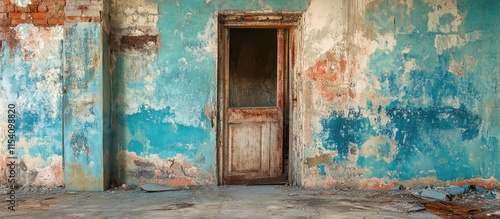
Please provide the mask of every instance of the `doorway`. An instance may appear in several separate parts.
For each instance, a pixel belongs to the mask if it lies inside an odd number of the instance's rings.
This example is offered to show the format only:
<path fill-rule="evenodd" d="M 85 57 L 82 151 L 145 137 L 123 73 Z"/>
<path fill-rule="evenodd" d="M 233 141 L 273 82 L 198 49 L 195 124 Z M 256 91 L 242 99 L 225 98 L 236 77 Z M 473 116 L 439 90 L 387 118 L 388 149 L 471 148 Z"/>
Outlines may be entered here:
<path fill-rule="evenodd" d="M 289 86 L 290 52 L 292 48 L 290 44 L 291 32 L 298 19 L 284 23 L 284 19 L 290 16 L 261 15 L 228 14 L 220 15 L 219 56 L 218 116 L 219 122 L 217 135 L 218 139 L 219 184 L 283 184 L 288 183 L 289 141 Z M 275 21 L 269 20 L 269 16 L 274 16 Z"/>

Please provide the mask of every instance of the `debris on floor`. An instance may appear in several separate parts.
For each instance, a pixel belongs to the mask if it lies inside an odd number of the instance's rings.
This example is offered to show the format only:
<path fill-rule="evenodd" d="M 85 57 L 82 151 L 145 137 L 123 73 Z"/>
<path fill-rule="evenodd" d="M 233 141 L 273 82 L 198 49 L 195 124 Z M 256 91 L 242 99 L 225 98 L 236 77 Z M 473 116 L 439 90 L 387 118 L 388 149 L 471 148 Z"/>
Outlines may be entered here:
<path fill-rule="evenodd" d="M 500 215 L 497 214 L 499 207 L 491 208 L 483 203 L 492 202 L 487 200 L 496 199 L 500 199 L 500 190 L 491 190 L 478 186 L 465 185 L 461 187 L 456 186 L 419 188 L 413 194 L 418 201 L 425 205 L 426 210 L 438 216 L 448 218 L 499 218 Z"/>
<path fill-rule="evenodd" d="M 426 210 L 440 217 L 454 215 L 472 215 L 480 213 L 483 210 L 479 207 L 475 207 L 477 206 L 471 207 L 466 205 L 449 202 L 439 201 L 432 201 L 434 202 L 429 202 L 425 203 Z"/>
<path fill-rule="evenodd" d="M 445 201 L 449 201 L 451 200 L 451 196 L 444 191 L 428 189 L 424 189 L 420 194 L 421 197 L 427 198 L 440 200 Z"/>
<path fill-rule="evenodd" d="M 489 191 L 488 196 L 489 199 L 500 199 L 500 191 L 496 190 L 494 191 Z"/>

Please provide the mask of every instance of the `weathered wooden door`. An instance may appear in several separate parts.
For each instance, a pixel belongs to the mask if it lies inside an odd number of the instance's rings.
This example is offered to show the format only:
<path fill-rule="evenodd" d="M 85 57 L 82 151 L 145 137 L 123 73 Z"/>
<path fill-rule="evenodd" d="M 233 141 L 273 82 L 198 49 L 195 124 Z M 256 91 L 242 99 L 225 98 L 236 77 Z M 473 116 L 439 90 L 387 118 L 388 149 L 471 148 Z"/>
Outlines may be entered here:
<path fill-rule="evenodd" d="M 224 168 L 223 172 L 224 184 L 254 184 L 283 182 L 283 126 L 285 58 L 286 54 L 285 45 L 285 30 L 268 28 L 228 28 L 227 33 L 226 54 L 225 58 L 224 81 Z"/>

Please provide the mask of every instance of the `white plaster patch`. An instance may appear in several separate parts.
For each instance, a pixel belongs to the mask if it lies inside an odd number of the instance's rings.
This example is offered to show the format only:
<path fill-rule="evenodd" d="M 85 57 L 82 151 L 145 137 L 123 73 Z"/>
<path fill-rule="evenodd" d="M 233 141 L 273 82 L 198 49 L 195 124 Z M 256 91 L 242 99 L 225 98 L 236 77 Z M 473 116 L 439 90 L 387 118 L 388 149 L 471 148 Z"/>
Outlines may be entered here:
<path fill-rule="evenodd" d="M 123 35 L 137 36 L 144 35 L 157 35 L 159 32 L 157 24 L 159 18 L 158 3 L 153 3 L 147 0 L 130 0 L 126 1 L 112 0 L 113 8 L 111 11 L 110 21 L 111 25 L 116 33 Z"/>
<path fill-rule="evenodd" d="M 63 185 L 63 173 L 62 160 L 63 160 L 62 156 L 53 155 L 47 159 L 44 163 L 49 163 L 46 167 L 40 168 L 38 162 L 43 162 L 43 159 L 39 159 L 39 157 L 35 158 L 31 158 L 23 155 L 23 162 L 32 161 L 35 163 L 29 165 L 31 166 L 27 168 L 29 169 L 36 170 L 38 173 L 35 178 L 31 184 L 33 186 L 42 186 L 46 187 L 57 186 Z"/>
<path fill-rule="evenodd" d="M 379 47 L 379 49 L 383 50 L 387 50 L 392 52 L 397 42 L 393 33 L 387 33 L 383 35 L 378 35 L 377 40 Z"/>
<path fill-rule="evenodd" d="M 309 45 L 304 50 L 304 67 L 306 68 L 312 65 L 320 56 L 340 43 L 344 38 L 344 34 L 347 28 L 347 10 L 344 9 L 348 5 L 344 0 L 340 3 L 335 1 L 313 0 L 304 15 L 305 23 L 303 27 L 304 37 L 304 45 Z"/>
<path fill-rule="evenodd" d="M 449 66 L 449 71 L 456 75 L 463 75 L 472 69 L 474 69 L 474 67 L 478 65 L 478 60 L 472 56 L 467 55 L 464 59 L 457 62 L 456 60 L 452 59 Z"/>
<path fill-rule="evenodd" d="M 404 4 L 406 5 L 408 9 L 412 9 L 414 4 L 414 1 L 412 0 L 400 0 L 400 4 Z M 410 10 L 407 10 L 407 14 L 411 13 L 410 12 Z"/>
<path fill-rule="evenodd" d="M 33 109 L 43 109 L 46 111 L 42 114 L 42 117 L 48 116 L 52 119 L 56 119 L 60 114 L 60 110 L 53 108 L 59 105 L 62 95 L 61 90 L 62 82 L 60 78 L 62 74 L 62 42 L 64 30 L 62 26 L 50 27 L 35 27 L 29 24 L 15 26 L 16 36 L 21 47 L 23 62 L 31 66 L 29 73 L 29 77 L 35 82 L 35 86 L 27 86 L 17 87 L 16 90 L 20 88 L 30 94 L 29 96 L 21 96 L 16 98 L 18 105 L 25 107 L 19 111 Z M 4 88 L 7 92 L 8 96 L 15 96 L 10 85 L 7 86 L 2 83 Z M 15 75 L 23 74 L 24 72 L 20 69 Z"/>
<path fill-rule="evenodd" d="M 439 31 L 444 33 L 457 32 L 458 28 L 462 21 L 462 17 L 458 13 L 457 4 L 457 0 L 426 0 L 426 3 L 430 5 L 434 10 L 434 11 L 428 13 L 428 30 L 432 32 L 437 32 Z M 445 15 L 450 15 L 456 18 L 450 23 L 440 23 L 440 19 Z"/>
<path fill-rule="evenodd" d="M 401 78 L 403 86 L 405 86 L 408 84 L 409 80 L 409 75 L 411 71 L 418 70 L 419 68 L 416 63 L 416 59 L 412 58 L 412 59 L 405 61 L 404 66 L 405 64 L 404 71 L 404 72 Z"/>
<path fill-rule="evenodd" d="M 74 115 L 78 117 L 78 121 L 82 122 L 83 123 L 93 123 L 95 120 L 95 116 L 93 113 L 89 113 L 93 110 L 90 109 L 93 108 L 97 102 L 98 98 L 96 94 L 80 94 L 74 93 L 74 98 L 70 100 L 70 106 L 75 110 Z"/>
<path fill-rule="evenodd" d="M 33 2 L 30 1 L 32 0 L 13 0 L 9 1 L 13 4 L 14 4 L 19 7 L 26 7 Z"/>
<path fill-rule="evenodd" d="M 397 145 L 397 144 L 394 139 L 391 139 L 385 136 L 372 136 L 361 146 L 361 150 L 360 154 L 365 157 L 368 157 L 373 156 L 378 160 L 383 160 L 387 163 L 390 163 L 394 159 L 398 152 Z M 381 156 L 381 150 L 388 150 L 389 153 L 385 156 Z M 389 148 L 384 148 L 382 147 L 387 147 L 388 144 Z"/>
<path fill-rule="evenodd" d="M 218 46 L 216 30 L 217 30 L 217 16 L 214 14 L 212 14 L 207 23 L 205 27 L 204 31 L 197 34 L 197 38 L 202 42 L 203 42 L 203 47 L 201 49 L 197 48 L 194 49 L 190 48 L 192 54 L 196 57 L 196 61 L 200 62 L 206 59 L 207 57 L 207 53 L 213 55 L 213 57 L 217 57 L 217 50 Z"/>
<path fill-rule="evenodd" d="M 481 33 L 478 31 L 473 31 L 473 32 L 465 34 L 465 37 L 461 37 L 460 35 L 454 34 L 440 34 L 436 35 L 435 40 L 434 46 L 439 54 L 441 54 L 446 50 L 456 47 L 461 47 L 465 45 L 466 43 L 473 42 L 481 38 Z"/>

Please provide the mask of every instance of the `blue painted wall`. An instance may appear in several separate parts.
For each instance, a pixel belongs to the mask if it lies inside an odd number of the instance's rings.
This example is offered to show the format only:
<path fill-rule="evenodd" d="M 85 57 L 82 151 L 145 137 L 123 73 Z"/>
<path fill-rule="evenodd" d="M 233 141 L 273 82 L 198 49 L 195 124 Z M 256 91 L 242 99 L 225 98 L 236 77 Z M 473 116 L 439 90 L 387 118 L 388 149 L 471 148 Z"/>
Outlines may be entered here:
<path fill-rule="evenodd" d="M 421 0 L 397 2 L 387 1 L 374 1 L 364 7 L 364 14 L 358 17 L 361 25 L 354 28 L 378 44 L 368 48 L 366 67 L 339 73 L 349 77 L 352 86 L 351 97 L 342 99 L 355 104 L 350 105 L 323 97 L 323 101 L 331 101 L 344 106 L 340 109 L 334 106 L 325 107 L 329 112 L 318 117 L 321 128 L 315 129 L 313 139 L 322 145 L 306 152 L 311 159 L 317 154 L 332 154 L 332 160 L 325 168 L 323 163 L 308 169 L 306 184 L 310 186 L 336 186 L 346 182 L 347 177 L 355 180 L 351 182 L 353 187 L 373 187 L 398 183 L 410 185 L 443 182 L 460 182 L 466 180 L 489 181 L 488 186 L 498 186 L 500 158 L 500 66 L 500 41 L 496 38 L 500 32 L 498 20 L 500 13 L 500 2 L 491 0 L 475 1 L 425 1 Z M 346 59 L 348 68 L 366 57 L 354 55 Z M 315 75 L 323 68 L 309 68 L 309 74 Z M 318 59 L 335 62 L 333 55 Z M 352 165 L 351 169 L 342 168 L 340 172 L 338 167 Z M 365 179 L 374 179 L 377 183 L 369 182 Z M 326 70 L 327 74 L 337 74 Z M 361 90 L 355 88 L 365 85 Z M 335 182 L 327 185 L 326 181 Z"/>
<path fill-rule="evenodd" d="M 35 27 L 30 24 L 23 24 L 16 27 L 1 29 L 0 34 L 0 102 L 0 133 L 2 149 L 0 151 L 0 173 L 0 184 L 7 184 L 7 177 L 6 164 L 12 161 L 16 161 L 17 167 L 16 182 L 21 185 L 42 186 L 58 186 L 63 184 L 62 163 L 62 103 L 61 99 L 62 81 L 62 75 L 63 27 Z M 15 149 L 14 160 L 7 159 L 8 155 L 7 144 L 7 104 L 15 104 L 16 117 L 15 128 Z"/>
<path fill-rule="evenodd" d="M 65 41 L 64 46 L 65 63 L 64 80 L 64 142 L 65 146 L 64 155 L 65 168 L 64 173 L 66 189 L 71 190 L 101 191 L 106 188 L 105 182 L 109 180 L 107 176 L 104 155 L 110 145 L 108 133 L 109 124 L 106 120 L 109 116 L 109 107 L 106 107 L 109 93 L 106 83 L 108 81 L 103 57 L 106 47 L 103 43 L 103 33 L 101 25 L 97 23 L 67 23 L 65 27 L 65 39 L 72 39 Z"/>
<path fill-rule="evenodd" d="M 152 182 L 177 186 L 203 184 L 216 184 L 216 134 L 206 110 L 216 106 L 216 70 L 217 32 L 216 10 L 258 10 L 262 9 L 285 10 L 305 10 L 306 2 L 301 0 L 289 1 L 152 1 L 158 4 L 159 18 L 157 24 L 160 41 L 158 51 L 155 55 L 148 51 L 142 51 L 143 55 L 131 52 L 117 54 L 113 77 L 113 86 L 115 118 L 113 143 L 118 155 L 116 179 L 121 183 L 141 183 Z M 196 175 L 186 174 L 184 170 L 186 165 L 190 166 Z"/>
<path fill-rule="evenodd" d="M 295 134 L 299 143 L 295 163 L 299 184 L 309 187 L 330 187 L 387 188 L 396 184 L 406 185 L 473 182 L 488 186 L 498 186 L 500 139 L 499 53 L 500 49 L 499 2 L 494 0 L 467 1 L 385 0 L 370 1 L 330 0 L 295 1 L 259 0 L 166 1 L 154 0 L 133 8 L 135 13 L 147 14 L 148 31 L 135 20 L 111 21 L 110 47 L 107 43 L 108 36 L 100 23 L 67 24 L 63 27 L 35 27 L 23 24 L 13 28 L 10 36 L 2 32 L 0 90 L 0 105 L 15 102 L 18 106 L 19 117 L 17 154 L 27 170 L 22 173 L 23 184 L 51 186 L 65 183 L 71 190 L 102 190 L 109 183 L 126 184 L 156 183 L 175 186 L 216 184 L 216 131 L 211 120 L 216 104 L 217 10 L 305 10 L 302 31 L 301 67 L 299 71 L 297 121 L 303 122 Z M 142 48 L 131 48 L 112 41 L 119 34 L 141 35 L 148 39 L 158 39 Z M 131 1 L 116 3 L 110 11 L 127 12 L 118 6 L 138 3 Z M 62 155 L 65 161 L 64 181 L 62 171 Z M 108 61 L 108 51 L 113 54 Z"/>

